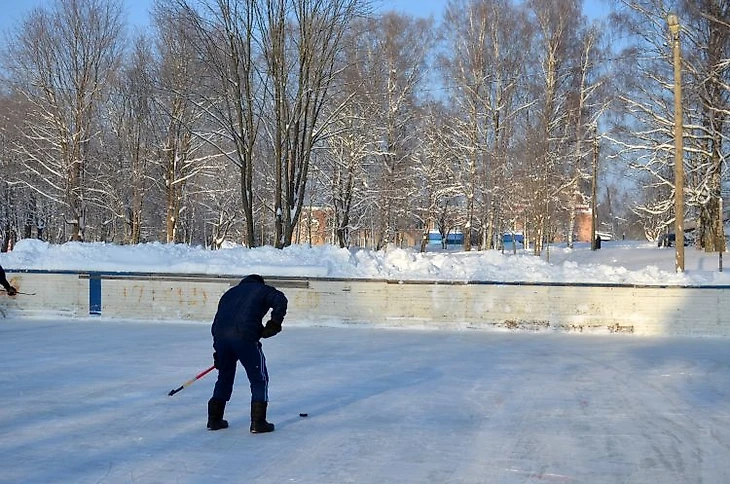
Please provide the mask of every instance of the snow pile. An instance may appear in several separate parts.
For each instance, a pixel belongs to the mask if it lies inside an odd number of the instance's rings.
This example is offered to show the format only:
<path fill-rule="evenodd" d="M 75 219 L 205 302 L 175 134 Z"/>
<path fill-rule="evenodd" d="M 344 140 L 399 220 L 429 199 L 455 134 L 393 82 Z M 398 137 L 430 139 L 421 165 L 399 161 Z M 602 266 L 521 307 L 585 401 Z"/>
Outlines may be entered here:
<path fill-rule="evenodd" d="M 730 274 L 719 271 L 719 256 L 716 252 L 707 254 L 690 247 L 685 248 L 685 273 L 675 273 L 675 251 L 671 248 L 659 248 L 653 243 L 630 241 L 604 242 L 602 249 L 592 252 L 587 244 L 577 244 L 573 250 L 562 245 L 552 246 L 539 257 L 528 250 L 512 251 L 433 251 L 421 253 L 414 249 L 391 248 L 386 251 L 376 251 L 365 249 L 344 249 L 329 245 L 321 246 L 294 245 L 281 250 L 269 246 L 250 249 L 232 245 L 217 251 L 180 244 L 160 244 L 121 245 L 73 242 L 57 245 L 31 239 L 20 240 L 12 252 L 0 255 L 0 263 L 8 270 L 88 271 L 199 274 L 242 276 L 251 273 L 273 276 L 355 278 L 399 280 L 532 282 L 674 285 L 730 285 Z"/>

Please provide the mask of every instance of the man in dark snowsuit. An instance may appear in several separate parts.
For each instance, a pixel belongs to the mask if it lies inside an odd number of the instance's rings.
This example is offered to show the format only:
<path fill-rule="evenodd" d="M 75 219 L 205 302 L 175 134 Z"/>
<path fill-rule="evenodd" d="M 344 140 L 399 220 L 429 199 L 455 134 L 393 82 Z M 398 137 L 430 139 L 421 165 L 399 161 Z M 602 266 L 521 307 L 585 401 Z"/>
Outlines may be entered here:
<path fill-rule="evenodd" d="M 283 293 L 271 286 L 265 284 L 264 279 L 258 275 L 248 275 L 236 286 L 230 289 L 221 297 L 211 330 L 213 341 L 215 366 L 219 371 L 212 398 L 208 401 L 208 430 L 218 430 L 228 427 L 228 422 L 223 419 L 226 403 L 231 399 L 237 364 L 240 361 L 246 372 L 250 383 L 251 395 L 251 423 L 250 430 L 253 434 L 274 431 L 274 425 L 266 421 L 268 398 L 268 373 L 260 339 L 270 337 L 279 333 L 287 308 L 288 301 Z M 271 317 L 264 328 L 261 322 L 271 308 Z"/>
<path fill-rule="evenodd" d="M 17 294 L 17 290 L 8 282 L 4 269 L 0 265 L 0 285 L 2 285 L 6 292 L 8 296 L 14 296 Z"/>

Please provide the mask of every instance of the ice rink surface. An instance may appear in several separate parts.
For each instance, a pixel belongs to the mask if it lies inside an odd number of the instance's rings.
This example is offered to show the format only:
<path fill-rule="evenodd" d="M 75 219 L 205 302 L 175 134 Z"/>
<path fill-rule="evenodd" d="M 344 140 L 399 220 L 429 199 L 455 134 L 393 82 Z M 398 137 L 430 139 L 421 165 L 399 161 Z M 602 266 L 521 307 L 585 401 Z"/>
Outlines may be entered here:
<path fill-rule="evenodd" d="M 250 393 L 244 371 L 239 371 L 233 397 L 225 412 L 231 428 L 215 432 L 206 431 L 206 404 L 216 377 L 215 371 L 171 397 L 167 394 L 212 364 L 208 324 L 59 319 L 27 320 L 0 318 L 0 483 L 334 483 L 642 483 L 730 483 L 730 340 L 720 339 L 664 338 L 611 335 L 446 331 L 385 330 L 372 327 L 286 327 L 280 335 L 264 342 L 270 376 L 269 420 L 277 425 L 275 433 L 255 435 L 248 433 Z"/>

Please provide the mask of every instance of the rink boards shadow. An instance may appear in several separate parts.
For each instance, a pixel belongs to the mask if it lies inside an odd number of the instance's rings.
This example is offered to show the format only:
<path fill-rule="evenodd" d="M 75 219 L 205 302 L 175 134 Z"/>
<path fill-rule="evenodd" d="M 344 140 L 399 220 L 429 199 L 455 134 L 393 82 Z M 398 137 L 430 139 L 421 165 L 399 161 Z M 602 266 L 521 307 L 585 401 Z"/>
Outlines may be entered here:
<path fill-rule="evenodd" d="M 459 329 L 517 331 L 624 333 L 644 335 L 730 336 L 727 317 L 730 313 L 730 286 L 691 286 L 566 283 L 531 283 L 484 281 L 415 281 L 310 277 L 281 277 L 262 274 L 270 284 L 282 290 L 290 300 L 287 324 L 326 325 L 373 325 L 394 328 Z M 54 314 L 76 317 L 100 317 L 116 319 L 211 321 L 221 295 L 245 275 L 173 274 L 122 272 L 26 271 L 7 270 L 8 279 L 24 294 L 2 300 L 4 311 L 20 317 Z"/>

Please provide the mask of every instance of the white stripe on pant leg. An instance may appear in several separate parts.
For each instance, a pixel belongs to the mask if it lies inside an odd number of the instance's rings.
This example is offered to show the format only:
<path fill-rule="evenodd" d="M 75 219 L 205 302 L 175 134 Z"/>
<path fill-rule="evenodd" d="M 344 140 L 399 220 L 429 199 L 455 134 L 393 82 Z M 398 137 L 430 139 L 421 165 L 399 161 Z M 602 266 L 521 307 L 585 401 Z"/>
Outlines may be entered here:
<path fill-rule="evenodd" d="M 268 402 L 268 380 L 265 362 L 265 357 L 261 346 L 260 345 L 257 347 L 260 357 L 260 362 L 259 366 L 262 378 L 265 383 L 265 387 L 264 391 L 265 395 L 265 401 Z"/>

